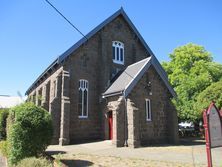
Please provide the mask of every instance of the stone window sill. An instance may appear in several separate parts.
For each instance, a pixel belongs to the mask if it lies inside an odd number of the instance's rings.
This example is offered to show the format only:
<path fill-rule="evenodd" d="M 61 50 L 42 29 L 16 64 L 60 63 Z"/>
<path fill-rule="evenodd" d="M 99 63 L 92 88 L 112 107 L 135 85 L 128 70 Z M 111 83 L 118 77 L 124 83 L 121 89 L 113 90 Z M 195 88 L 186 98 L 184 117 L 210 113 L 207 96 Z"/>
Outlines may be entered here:
<path fill-rule="evenodd" d="M 83 119 L 87 119 L 89 117 L 87 116 L 78 116 L 78 118 Z"/>
<path fill-rule="evenodd" d="M 113 63 L 117 64 L 124 65 L 124 62 L 122 61 L 114 60 L 113 58 Z"/>

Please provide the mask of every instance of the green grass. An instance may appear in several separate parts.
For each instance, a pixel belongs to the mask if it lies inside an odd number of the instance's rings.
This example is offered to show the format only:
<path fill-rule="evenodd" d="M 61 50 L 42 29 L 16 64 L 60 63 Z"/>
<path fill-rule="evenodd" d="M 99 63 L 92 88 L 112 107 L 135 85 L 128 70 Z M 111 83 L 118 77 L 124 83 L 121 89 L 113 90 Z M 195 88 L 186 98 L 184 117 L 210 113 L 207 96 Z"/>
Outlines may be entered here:
<path fill-rule="evenodd" d="M 20 161 L 16 166 L 17 167 L 53 167 L 53 166 L 52 162 L 44 158 L 40 158 L 30 157 L 31 158 L 26 158 Z"/>

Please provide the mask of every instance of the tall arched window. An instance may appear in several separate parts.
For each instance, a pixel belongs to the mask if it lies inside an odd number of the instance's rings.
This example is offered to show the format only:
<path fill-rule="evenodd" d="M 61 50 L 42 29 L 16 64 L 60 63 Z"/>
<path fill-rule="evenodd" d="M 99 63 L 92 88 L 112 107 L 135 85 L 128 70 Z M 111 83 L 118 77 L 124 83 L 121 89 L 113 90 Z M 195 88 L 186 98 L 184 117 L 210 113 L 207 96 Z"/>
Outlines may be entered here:
<path fill-rule="evenodd" d="M 112 43 L 113 57 L 113 62 L 119 64 L 124 64 L 124 44 L 121 42 L 117 41 L 113 41 Z"/>
<path fill-rule="evenodd" d="M 88 89 L 89 85 L 87 80 L 82 79 L 80 80 L 79 81 L 79 91 L 78 106 L 78 114 L 79 118 L 87 118 L 88 116 Z"/>

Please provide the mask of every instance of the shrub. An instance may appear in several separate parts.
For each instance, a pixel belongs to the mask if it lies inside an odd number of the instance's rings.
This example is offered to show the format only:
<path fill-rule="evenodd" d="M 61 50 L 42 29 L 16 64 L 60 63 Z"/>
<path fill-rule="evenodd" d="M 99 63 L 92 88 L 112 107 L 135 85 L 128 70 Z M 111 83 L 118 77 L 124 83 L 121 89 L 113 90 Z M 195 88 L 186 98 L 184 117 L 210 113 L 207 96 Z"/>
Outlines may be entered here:
<path fill-rule="evenodd" d="M 30 157 L 31 158 L 26 158 L 22 160 L 18 163 L 16 167 L 53 167 L 52 163 L 48 160 L 44 158 L 40 158 Z"/>
<path fill-rule="evenodd" d="M 10 111 L 9 109 L 9 113 L 6 121 L 6 133 L 8 137 L 10 129 L 10 128 L 14 122 L 15 120 L 15 116 L 14 109 L 11 109 Z"/>
<path fill-rule="evenodd" d="M 9 153 L 9 160 L 10 164 L 16 164 L 21 160 L 27 157 L 31 157 L 33 156 L 37 157 L 42 154 L 50 143 L 51 141 L 53 131 L 52 126 L 52 122 L 50 114 L 47 111 L 40 107 L 35 106 L 33 103 L 25 103 L 11 109 L 10 114 L 11 115 L 12 115 L 11 119 L 13 120 L 13 112 L 15 117 L 13 123 L 10 128 L 9 126 L 8 140 L 10 148 Z"/>
<path fill-rule="evenodd" d="M 0 140 L 5 140 L 6 138 L 6 121 L 9 113 L 8 109 L 0 109 Z"/>
<path fill-rule="evenodd" d="M 3 155 L 3 156 L 7 157 L 8 155 L 8 142 L 6 141 L 0 141 L 0 148 L 1 152 Z"/>

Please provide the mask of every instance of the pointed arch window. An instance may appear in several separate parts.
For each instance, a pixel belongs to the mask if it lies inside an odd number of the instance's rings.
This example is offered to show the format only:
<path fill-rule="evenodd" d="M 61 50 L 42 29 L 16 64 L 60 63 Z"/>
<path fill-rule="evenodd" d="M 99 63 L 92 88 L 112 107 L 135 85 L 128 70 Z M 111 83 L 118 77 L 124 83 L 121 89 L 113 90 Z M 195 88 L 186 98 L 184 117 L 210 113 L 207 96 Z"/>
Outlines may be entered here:
<path fill-rule="evenodd" d="M 79 90 L 78 105 L 78 117 L 81 118 L 88 118 L 88 89 L 89 85 L 87 80 L 82 79 L 80 80 L 79 81 L 79 88 L 78 92 Z"/>
<path fill-rule="evenodd" d="M 117 41 L 113 41 L 112 44 L 112 51 L 113 57 L 112 55 L 113 62 L 117 64 L 122 64 L 123 66 L 124 62 L 124 44 L 121 42 Z"/>

